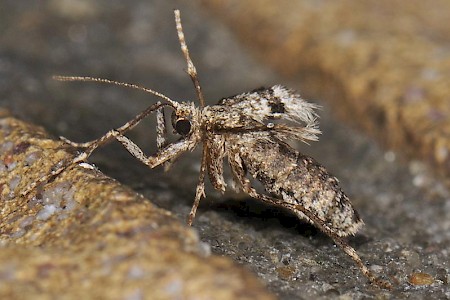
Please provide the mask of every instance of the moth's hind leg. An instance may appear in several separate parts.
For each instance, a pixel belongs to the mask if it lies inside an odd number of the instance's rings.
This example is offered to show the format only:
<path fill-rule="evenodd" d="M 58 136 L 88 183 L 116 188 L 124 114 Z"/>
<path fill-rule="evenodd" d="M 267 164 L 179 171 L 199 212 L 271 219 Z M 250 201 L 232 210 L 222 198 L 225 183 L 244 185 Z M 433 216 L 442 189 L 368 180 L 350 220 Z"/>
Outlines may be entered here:
<path fill-rule="evenodd" d="M 314 225 L 331 238 L 356 264 L 364 275 L 374 284 L 382 288 L 388 289 L 392 289 L 392 285 L 388 282 L 377 277 L 366 267 L 354 248 L 350 246 L 346 240 L 338 235 L 327 227 L 324 224 L 319 218 L 308 210 L 301 206 L 288 203 L 282 200 L 259 193 L 253 188 L 250 181 L 246 176 L 246 174 L 241 157 L 236 153 L 232 154 L 229 154 L 229 161 L 232 172 L 243 191 L 253 198 L 260 200 L 269 204 L 283 207 L 295 213 L 300 211 L 312 221 Z"/>

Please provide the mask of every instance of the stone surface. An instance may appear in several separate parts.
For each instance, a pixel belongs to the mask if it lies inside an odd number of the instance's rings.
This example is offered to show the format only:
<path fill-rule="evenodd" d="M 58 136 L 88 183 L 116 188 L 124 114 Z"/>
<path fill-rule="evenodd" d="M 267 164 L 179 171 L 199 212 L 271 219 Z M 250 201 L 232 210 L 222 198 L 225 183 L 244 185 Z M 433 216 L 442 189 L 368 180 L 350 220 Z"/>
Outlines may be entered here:
<path fill-rule="evenodd" d="M 190 51 L 198 70 L 203 90 L 209 103 L 214 103 L 220 98 L 278 83 L 297 89 L 307 98 L 325 100 L 324 93 L 339 93 L 338 89 L 320 76 L 316 77 L 309 66 L 301 79 L 282 79 L 254 60 L 218 20 L 190 2 L 146 1 L 55 1 L 37 3 L 33 1 L 1 2 L 0 13 L 0 104 L 21 118 L 43 126 L 56 136 L 63 135 L 75 141 L 89 141 L 118 126 L 155 101 L 153 97 L 139 92 L 91 83 L 73 84 L 55 82 L 50 79 L 53 74 L 97 76 L 139 84 L 160 91 L 177 100 L 195 100 L 195 92 L 187 75 L 175 32 L 172 8 L 180 8 Z M 395 285 L 394 291 L 382 291 L 368 284 L 351 261 L 324 235 L 287 213 L 231 192 L 221 195 L 208 188 L 207 197 L 201 204 L 194 225 L 201 240 L 210 246 L 213 253 L 229 257 L 258 275 L 267 287 L 281 299 L 343 298 L 420 299 L 431 296 L 443 299 L 450 297 L 448 282 L 449 273 L 450 225 L 449 194 L 444 183 L 436 179 L 424 163 L 417 160 L 409 161 L 401 146 L 397 152 L 382 150 L 373 140 L 334 120 L 335 110 L 326 105 L 320 112 L 322 135 L 320 141 L 311 145 L 297 145 L 300 150 L 313 156 L 339 178 L 344 189 L 367 224 L 351 242 L 374 273 L 387 275 Z M 148 170 L 114 142 L 97 151 L 90 161 L 96 164 L 100 170 L 137 191 L 184 222 L 192 204 L 199 167 L 199 153 L 186 154 L 167 174 L 160 169 Z M 128 135 L 150 153 L 155 150 L 154 119 L 150 119 Z M 407 280 L 417 273 L 427 273 L 435 280 L 431 285 L 413 286 Z M 267 5 L 256 5 L 245 13 L 274 8 Z M 19 251 L 6 250 L 4 257 L 16 252 L 20 260 Z M 246 19 L 262 28 L 264 22 Z M 288 64 L 296 62 L 282 54 L 280 61 L 285 57 Z M 316 93 L 318 86 L 322 86 L 321 93 Z M 276 18 L 281 24 L 284 18 Z M 294 15 L 301 12 L 292 10 Z"/>
<path fill-rule="evenodd" d="M 199 241 L 197 233 L 183 225 L 169 212 L 154 206 L 146 199 L 102 174 L 94 168 L 77 166 L 66 171 L 47 184 L 38 187 L 26 196 L 21 196 L 20 192 L 55 167 L 71 159 L 73 155 L 62 142 L 49 139 L 41 129 L 9 117 L 2 117 L 0 121 L 0 202 L 0 234 L 1 238 L 0 259 L 0 294 L 3 299 L 43 298 L 98 299 L 188 299 L 192 298 L 205 299 L 273 299 L 253 275 L 228 259 L 210 255 L 209 247 Z"/>

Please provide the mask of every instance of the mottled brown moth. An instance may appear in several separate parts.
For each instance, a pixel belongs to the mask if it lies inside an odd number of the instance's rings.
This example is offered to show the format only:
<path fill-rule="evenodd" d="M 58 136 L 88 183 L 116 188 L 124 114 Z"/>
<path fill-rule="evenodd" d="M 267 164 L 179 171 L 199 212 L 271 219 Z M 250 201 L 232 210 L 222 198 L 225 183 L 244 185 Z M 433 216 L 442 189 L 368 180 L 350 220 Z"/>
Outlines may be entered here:
<path fill-rule="evenodd" d="M 302 154 L 288 145 L 288 141 L 297 140 L 306 142 L 317 140 L 320 133 L 317 122 L 316 105 L 307 102 L 293 91 L 280 85 L 256 90 L 220 100 L 216 105 L 206 106 L 195 67 L 190 57 L 182 28 L 179 11 L 175 9 L 175 21 L 182 52 L 187 62 L 187 71 L 193 82 L 199 102 L 199 107 L 192 102 L 177 102 L 158 92 L 132 84 L 118 82 L 106 79 L 88 77 L 54 76 L 59 81 L 89 81 L 112 84 L 139 89 L 159 97 L 160 101 L 150 106 L 131 120 L 119 128 L 111 130 L 98 139 L 84 143 L 76 143 L 63 138 L 65 142 L 79 149 L 79 154 L 69 163 L 58 168 L 31 186 L 22 195 L 27 194 L 39 184 L 49 180 L 69 167 L 86 161 L 95 149 L 115 139 L 121 143 L 133 156 L 151 168 L 172 163 L 184 152 L 191 151 L 200 144 L 203 146 L 199 178 L 194 201 L 187 223 L 192 225 L 200 200 L 205 196 L 205 178 L 207 173 L 214 188 L 224 193 L 226 185 L 223 174 L 223 160 L 227 159 L 237 186 L 250 196 L 269 204 L 286 208 L 300 218 L 313 224 L 332 239 L 345 253 L 349 255 L 368 279 L 380 287 L 391 288 L 389 283 L 377 278 L 364 264 L 354 249 L 345 240 L 345 236 L 354 235 L 364 223 L 338 184 L 338 180 L 312 158 Z M 157 154 L 148 156 L 132 141 L 124 135 L 152 112 L 156 112 L 157 126 Z M 172 126 L 175 134 L 181 137 L 177 142 L 169 143 L 167 137 L 167 127 L 165 113 L 167 109 L 172 110 Z M 260 193 L 252 185 L 249 175 L 261 183 L 267 193 Z"/>

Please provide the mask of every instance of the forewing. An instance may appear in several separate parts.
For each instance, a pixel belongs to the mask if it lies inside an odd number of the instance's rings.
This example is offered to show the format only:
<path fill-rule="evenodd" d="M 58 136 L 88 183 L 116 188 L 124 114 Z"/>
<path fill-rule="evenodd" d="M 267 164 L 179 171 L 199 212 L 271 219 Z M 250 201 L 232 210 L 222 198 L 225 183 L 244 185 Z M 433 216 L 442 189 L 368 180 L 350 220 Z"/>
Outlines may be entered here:
<path fill-rule="evenodd" d="M 251 118 L 260 123 L 265 123 L 277 120 L 285 120 L 300 125 L 299 127 L 291 127 L 289 128 L 299 129 L 297 136 L 293 135 L 294 138 L 298 138 L 302 140 L 318 140 L 317 136 L 320 132 L 317 121 L 317 115 L 314 110 L 318 108 L 318 106 L 305 101 L 295 92 L 280 85 L 276 85 L 269 88 L 263 88 L 220 100 L 218 104 L 239 110 L 241 114 Z M 287 133 L 294 130 L 287 130 L 286 126 L 279 129 Z"/>

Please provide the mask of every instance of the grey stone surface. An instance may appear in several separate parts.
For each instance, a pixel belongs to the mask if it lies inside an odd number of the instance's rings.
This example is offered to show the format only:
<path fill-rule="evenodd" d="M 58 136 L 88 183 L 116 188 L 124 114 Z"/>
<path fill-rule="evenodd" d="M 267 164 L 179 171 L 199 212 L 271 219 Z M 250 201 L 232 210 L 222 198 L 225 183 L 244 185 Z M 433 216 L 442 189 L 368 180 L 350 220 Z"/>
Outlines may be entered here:
<path fill-rule="evenodd" d="M 15 115 L 43 126 L 56 136 L 62 135 L 75 141 L 88 141 L 125 122 L 156 99 L 138 91 L 89 83 L 60 83 L 51 80 L 51 74 L 98 76 L 142 85 L 159 91 L 177 100 L 195 99 L 195 92 L 185 71 L 185 63 L 179 49 L 173 18 L 172 8 L 181 8 L 188 45 L 199 73 L 204 92 L 209 103 L 214 103 L 220 98 L 275 83 L 282 83 L 301 90 L 302 95 L 310 99 L 307 86 L 281 79 L 254 60 L 244 48 L 240 47 L 226 29 L 194 5 L 179 1 L 95 1 L 46 1 L 5 1 L 0 4 L 0 105 L 10 109 Z M 393 291 L 383 291 L 369 285 L 350 260 L 324 235 L 284 211 L 261 204 L 245 196 L 229 192 L 222 196 L 208 188 L 207 197 L 201 204 L 194 226 L 198 229 L 202 240 L 210 244 L 214 253 L 226 255 L 253 270 L 280 299 L 316 298 L 365 299 L 421 299 L 426 297 L 449 299 L 450 200 L 447 188 L 421 162 L 404 162 L 402 154 L 383 150 L 360 132 L 333 121 L 332 113 L 325 107 L 320 114 L 323 134 L 320 141 L 311 145 L 298 145 L 299 149 L 313 156 L 337 176 L 366 223 L 365 228 L 350 241 L 374 272 L 387 275 L 397 285 Z M 97 151 L 92 160 L 102 171 L 155 201 L 158 206 L 168 209 L 183 219 L 187 216 L 194 196 L 199 164 L 199 152 L 186 154 L 168 174 L 159 169 L 148 170 L 115 143 Z M 150 120 L 128 135 L 148 152 L 155 150 L 154 121 Z M 408 284 L 408 277 L 417 272 L 429 273 L 435 280 L 432 285 L 420 286 Z"/>

